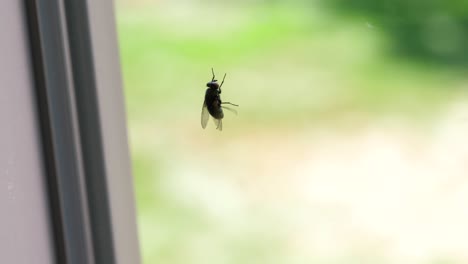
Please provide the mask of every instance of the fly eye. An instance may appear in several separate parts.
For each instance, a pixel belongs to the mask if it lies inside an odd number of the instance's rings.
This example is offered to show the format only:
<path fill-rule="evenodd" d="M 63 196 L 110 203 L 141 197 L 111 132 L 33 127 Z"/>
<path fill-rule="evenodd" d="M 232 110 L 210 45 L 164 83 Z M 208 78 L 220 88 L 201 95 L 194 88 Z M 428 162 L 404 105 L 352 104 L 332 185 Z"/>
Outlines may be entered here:
<path fill-rule="evenodd" d="M 216 89 L 220 86 L 219 85 L 216 81 L 211 81 L 213 82 L 208 82 L 207 85 L 207 87 Z"/>

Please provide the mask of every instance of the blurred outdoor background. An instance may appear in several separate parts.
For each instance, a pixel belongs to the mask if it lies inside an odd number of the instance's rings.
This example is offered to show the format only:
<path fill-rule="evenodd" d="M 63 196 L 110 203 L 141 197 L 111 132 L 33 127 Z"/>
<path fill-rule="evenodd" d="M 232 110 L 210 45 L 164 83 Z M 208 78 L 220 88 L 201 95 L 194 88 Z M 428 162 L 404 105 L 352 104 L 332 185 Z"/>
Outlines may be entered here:
<path fill-rule="evenodd" d="M 454 0 L 326 0 L 304 1 L 270 0 L 213 1 L 204 0 L 117 0 L 116 9 L 138 209 L 139 236 L 145 264 L 220 264 L 395 263 L 454 264 L 468 261 L 468 1 Z M 211 66 L 220 80 L 227 73 L 222 95 L 223 100 L 239 104 L 239 115 L 226 112 L 222 132 L 217 131 L 212 120 L 204 131 L 199 123 L 206 82 L 211 81 Z"/>

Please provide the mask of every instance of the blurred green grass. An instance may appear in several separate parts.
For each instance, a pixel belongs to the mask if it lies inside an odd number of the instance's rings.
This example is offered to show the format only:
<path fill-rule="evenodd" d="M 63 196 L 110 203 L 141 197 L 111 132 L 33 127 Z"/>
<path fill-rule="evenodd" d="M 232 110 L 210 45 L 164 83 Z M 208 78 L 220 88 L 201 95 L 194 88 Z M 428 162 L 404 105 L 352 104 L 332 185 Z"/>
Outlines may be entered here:
<path fill-rule="evenodd" d="M 367 119 L 393 115 L 415 121 L 429 118 L 448 102 L 462 93 L 466 77 L 459 71 L 395 56 L 387 51 L 388 39 L 378 27 L 369 28 L 366 21 L 341 17 L 314 6 L 305 8 L 288 5 L 270 5 L 254 4 L 248 7 L 222 6 L 185 6 L 162 4 L 130 8 L 118 7 L 117 20 L 130 131 L 130 139 L 136 187 L 139 229 L 144 263 L 302 263 L 312 261 L 289 256 L 282 234 L 270 233 L 273 228 L 261 227 L 271 220 L 262 215 L 249 218 L 256 225 L 230 231 L 194 206 L 190 206 L 178 199 L 179 194 L 168 187 L 168 172 L 180 158 L 181 151 L 196 155 L 197 150 L 186 150 L 183 142 L 200 140 L 192 131 L 201 130 L 199 120 L 206 82 L 211 78 L 210 68 L 214 67 L 219 79 L 224 72 L 228 73 L 223 92 L 223 100 L 240 104 L 239 117 L 229 117 L 227 128 L 239 138 L 257 129 L 296 128 L 347 123 L 359 126 L 359 120 L 354 115 Z M 211 249 L 208 260 L 202 252 Z M 342 258 L 353 264 L 353 256 Z M 373 256 L 368 263 L 377 263 Z"/>
<path fill-rule="evenodd" d="M 456 93 L 461 74 L 453 70 L 393 57 L 383 51 L 386 45 L 385 36 L 377 29 L 369 29 L 363 21 L 343 20 L 339 17 L 321 14 L 319 10 L 287 7 L 260 6 L 255 8 L 243 9 L 217 7 L 208 11 L 194 10 L 181 21 L 169 14 L 150 8 L 146 10 L 121 10 L 118 15 L 119 31 L 129 114 L 131 119 L 138 119 L 148 114 L 168 116 L 164 109 L 177 108 L 181 110 L 172 112 L 173 118 L 184 118 L 185 112 L 191 110 L 194 97 L 202 99 L 205 82 L 210 79 L 210 68 L 215 67 L 219 75 L 228 70 L 225 92 L 242 101 L 243 120 L 248 122 L 269 120 L 274 122 L 298 119 L 308 119 L 312 116 L 320 117 L 324 113 L 354 110 L 380 114 L 384 111 L 428 111 L 427 106 L 434 107 Z M 212 26 L 214 20 L 218 27 Z"/>

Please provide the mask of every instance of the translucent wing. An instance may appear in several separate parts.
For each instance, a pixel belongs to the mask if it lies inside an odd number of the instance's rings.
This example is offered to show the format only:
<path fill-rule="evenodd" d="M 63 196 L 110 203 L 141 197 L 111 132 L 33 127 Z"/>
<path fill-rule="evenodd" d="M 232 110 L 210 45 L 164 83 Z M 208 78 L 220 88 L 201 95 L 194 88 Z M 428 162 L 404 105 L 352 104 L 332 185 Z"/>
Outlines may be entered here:
<path fill-rule="evenodd" d="M 208 122 L 209 116 L 209 114 L 206 103 L 205 101 L 203 104 L 201 116 L 201 124 L 203 129 L 205 129 Z"/>
<path fill-rule="evenodd" d="M 234 109 L 229 107 L 223 106 L 222 107 L 222 108 L 227 110 L 235 114 L 236 116 L 238 114 L 237 110 Z"/>
<path fill-rule="evenodd" d="M 222 131 L 222 119 L 217 119 L 213 118 L 214 122 L 216 126 L 216 130 L 217 129 L 221 131 Z"/>

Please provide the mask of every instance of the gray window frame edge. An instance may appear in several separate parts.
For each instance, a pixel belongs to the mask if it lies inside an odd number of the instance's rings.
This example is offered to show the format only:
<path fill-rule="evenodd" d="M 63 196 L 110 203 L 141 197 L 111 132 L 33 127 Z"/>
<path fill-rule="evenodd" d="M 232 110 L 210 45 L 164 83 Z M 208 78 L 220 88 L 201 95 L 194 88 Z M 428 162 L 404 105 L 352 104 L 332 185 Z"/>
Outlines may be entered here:
<path fill-rule="evenodd" d="M 24 0 L 30 40 L 32 62 L 38 101 L 38 116 L 40 120 L 52 220 L 57 262 L 66 264 L 109 263 L 136 264 L 141 262 L 137 234 L 133 186 L 127 138 L 125 114 L 114 13 L 113 1 Z"/>

